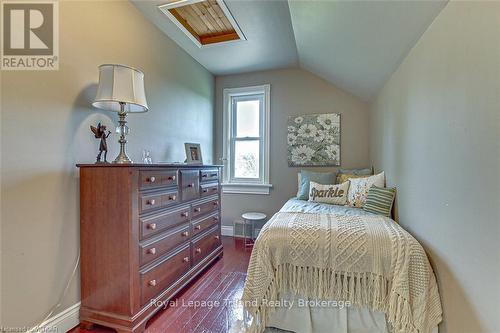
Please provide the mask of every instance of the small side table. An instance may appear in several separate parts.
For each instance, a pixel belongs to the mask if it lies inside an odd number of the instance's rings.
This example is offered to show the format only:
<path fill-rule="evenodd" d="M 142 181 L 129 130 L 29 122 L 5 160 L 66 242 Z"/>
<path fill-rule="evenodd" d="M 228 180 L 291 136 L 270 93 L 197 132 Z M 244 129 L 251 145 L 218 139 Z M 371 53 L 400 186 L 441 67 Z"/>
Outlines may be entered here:
<path fill-rule="evenodd" d="M 253 241 L 254 232 L 254 228 L 255 222 L 257 222 L 266 219 L 267 215 L 262 213 L 256 212 L 248 212 L 241 215 L 244 222 L 244 243 L 245 247 L 253 246 L 254 240 Z M 251 233 L 250 237 L 247 237 L 247 224 L 251 224 Z M 249 238 L 249 242 L 247 241 Z"/>

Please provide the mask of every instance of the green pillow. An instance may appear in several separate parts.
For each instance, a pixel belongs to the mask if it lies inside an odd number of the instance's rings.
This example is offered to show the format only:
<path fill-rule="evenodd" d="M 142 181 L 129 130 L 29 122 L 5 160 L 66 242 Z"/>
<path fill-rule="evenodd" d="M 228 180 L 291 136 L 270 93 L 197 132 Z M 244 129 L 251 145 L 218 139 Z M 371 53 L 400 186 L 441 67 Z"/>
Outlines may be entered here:
<path fill-rule="evenodd" d="M 391 216 L 391 211 L 395 196 L 396 188 L 386 188 L 378 187 L 373 185 L 369 190 L 367 196 L 363 209 L 365 211 L 389 217 Z"/>
<path fill-rule="evenodd" d="M 304 170 L 300 170 L 300 182 L 297 194 L 297 198 L 301 200 L 308 200 L 309 196 L 310 182 L 312 181 L 324 185 L 335 184 L 336 172 L 315 172 Z"/>

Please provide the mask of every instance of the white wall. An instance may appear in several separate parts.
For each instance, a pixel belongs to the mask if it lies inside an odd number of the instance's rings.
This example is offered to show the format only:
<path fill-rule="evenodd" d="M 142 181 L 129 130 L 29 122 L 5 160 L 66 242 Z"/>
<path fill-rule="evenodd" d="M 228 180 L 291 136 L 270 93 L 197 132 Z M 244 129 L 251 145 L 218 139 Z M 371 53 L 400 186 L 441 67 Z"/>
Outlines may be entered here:
<path fill-rule="evenodd" d="M 143 148 L 151 148 L 153 160 L 180 161 L 185 160 L 183 142 L 201 142 L 206 163 L 212 162 L 214 77 L 154 26 L 128 1 L 60 1 L 60 71 L 20 71 L 2 73 L 1 130 L 2 279 L 1 294 L 3 326 L 16 327 L 30 325 L 41 319 L 60 296 L 72 270 L 77 255 L 79 242 L 79 193 L 76 162 L 94 162 L 99 142 L 91 135 L 89 125 L 102 121 L 113 129 L 117 122 L 116 114 L 91 108 L 98 79 L 98 65 L 105 63 L 122 63 L 142 69 L 145 74 L 145 85 L 150 112 L 128 116 L 131 133 L 128 146 L 131 157 L 139 162 Z M 75 279 L 60 310 L 79 302 L 79 281 Z M 118 152 L 117 135 L 112 135 L 109 139 L 111 161 Z"/>
<path fill-rule="evenodd" d="M 216 77 L 216 123 L 215 127 L 216 153 L 216 160 L 222 157 L 223 93 L 223 88 L 231 88 L 267 84 L 271 84 L 271 103 L 270 118 L 271 122 L 270 171 L 270 181 L 273 185 L 270 195 L 224 194 L 222 198 L 222 216 L 224 225 L 230 225 L 246 211 L 257 211 L 264 212 L 270 217 L 279 210 L 286 200 L 297 194 L 297 173 L 301 168 L 287 166 L 287 124 L 288 116 L 306 114 L 336 112 L 341 114 L 341 163 L 344 168 L 369 166 L 368 147 L 368 108 L 366 104 L 324 80 L 306 71 L 299 69 L 285 69 L 278 70 L 256 72 L 238 75 L 220 76 Z M 306 168 L 321 171 L 327 171 L 333 168 Z"/>
<path fill-rule="evenodd" d="M 500 2 L 468 2 L 450 1 L 382 90 L 371 109 L 370 156 L 376 169 L 386 171 L 388 186 L 397 186 L 397 207 L 400 223 L 423 243 L 435 268 L 440 289 L 444 311 L 444 320 L 440 333 L 459 333 L 500 332 L 500 195 Z"/>

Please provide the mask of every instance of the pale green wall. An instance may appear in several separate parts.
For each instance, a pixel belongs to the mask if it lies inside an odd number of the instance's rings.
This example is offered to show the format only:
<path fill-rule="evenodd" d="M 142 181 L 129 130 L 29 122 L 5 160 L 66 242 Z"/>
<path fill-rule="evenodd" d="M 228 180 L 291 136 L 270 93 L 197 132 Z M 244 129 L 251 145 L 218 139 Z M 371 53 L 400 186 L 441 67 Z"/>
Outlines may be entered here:
<path fill-rule="evenodd" d="M 443 10 L 386 85 L 371 108 L 370 156 L 375 168 L 386 172 L 388 186 L 397 186 L 397 209 L 400 223 L 424 245 L 436 270 L 444 311 L 444 322 L 439 333 L 460 333 L 499 332 L 500 328 L 500 199 L 499 195 L 500 175 L 500 2 L 465 2 L 451 1 Z"/>
<path fill-rule="evenodd" d="M 270 217 L 280 209 L 283 204 L 297 192 L 297 173 L 301 168 L 287 166 L 287 124 L 288 116 L 306 114 L 336 112 L 341 114 L 341 159 L 342 167 L 365 167 L 369 166 L 368 147 L 368 109 L 367 105 L 351 95 L 309 72 L 299 69 L 284 69 L 249 73 L 238 75 L 216 76 L 216 109 L 215 142 L 217 159 L 222 158 L 223 88 L 231 88 L 267 84 L 271 84 L 271 102 L 270 119 L 271 123 L 270 164 L 270 181 L 273 185 L 270 195 L 223 194 L 222 199 L 223 225 L 230 225 L 246 211 L 257 211 L 264 212 Z M 327 171 L 335 168 L 306 168 L 321 171 Z"/>
<path fill-rule="evenodd" d="M 79 204 L 77 162 L 94 162 L 98 142 L 91 135 L 88 125 L 103 121 L 109 125 L 116 124 L 117 115 L 92 108 L 90 104 L 95 95 L 98 78 L 98 65 L 105 63 L 124 63 L 144 70 L 146 91 L 150 112 L 128 116 L 131 133 L 128 146 L 131 157 L 138 162 L 143 148 L 151 149 L 155 160 L 181 161 L 185 158 L 183 142 L 201 142 L 205 161 L 212 162 L 214 77 L 154 26 L 128 1 L 78 1 L 74 2 L 60 2 L 60 70 L 41 72 L 31 71 L 2 73 L 1 135 L 2 275 L 1 301 L 3 312 L 3 326 L 20 326 L 31 325 L 41 318 L 59 298 L 77 257 L 79 241 Z M 73 283 L 61 309 L 65 308 L 79 301 L 79 284 L 77 278 Z M 117 154 L 117 138 L 114 134 L 109 140 L 111 148 L 109 156 L 112 160 Z"/>

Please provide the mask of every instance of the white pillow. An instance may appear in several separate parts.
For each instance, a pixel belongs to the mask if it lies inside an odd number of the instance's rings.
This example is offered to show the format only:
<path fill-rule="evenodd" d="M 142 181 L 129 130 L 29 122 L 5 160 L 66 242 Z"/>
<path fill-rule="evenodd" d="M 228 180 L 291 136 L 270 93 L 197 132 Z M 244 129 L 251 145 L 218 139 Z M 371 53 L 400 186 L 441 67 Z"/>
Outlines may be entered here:
<path fill-rule="evenodd" d="M 385 183 L 385 177 L 384 172 L 379 173 L 379 174 L 367 177 L 359 178 L 349 178 L 350 184 L 348 194 L 347 205 L 353 207 L 363 207 L 367 197 L 369 189 L 374 185 L 378 187 L 384 187 Z"/>
<path fill-rule="evenodd" d="M 349 188 L 349 180 L 341 184 L 333 185 L 324 185 L 311 181 L 310 184 L 309 201 L 325 203 L 339 205 L 345 205 L 347 201 L 347 197 Z"/>

